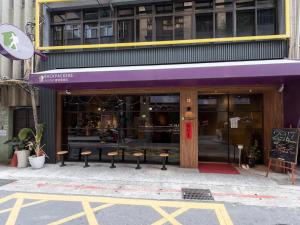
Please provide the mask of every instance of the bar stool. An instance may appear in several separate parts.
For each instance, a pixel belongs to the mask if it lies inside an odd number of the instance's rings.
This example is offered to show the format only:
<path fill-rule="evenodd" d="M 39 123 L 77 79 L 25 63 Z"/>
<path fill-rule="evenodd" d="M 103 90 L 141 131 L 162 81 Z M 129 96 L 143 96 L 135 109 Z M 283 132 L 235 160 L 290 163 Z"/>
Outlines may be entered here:
<path fill-rule="evenodd" d="M 66 166 L 64 162 L 66 160 L 64 158 L 66 157 L 64 156 L 68 154 L 68 151 L 58 151 L 57 154 L 61 159 L 61 163 L 60 167 L 62 167 Z"/>
<path fill-rule="evenodd" d="M 111 151 L 113 152 L 109 152 L 108 155 L 109 156 L 111 157 L 111 166 L 110 167 L 111 169 L 116 168 L 115 163 L 115 156 L 119 155 L 118 154 L 118 152 L 116 151 Z"/>
<path fill-rule="evenodd" d="M 84 163 L 85 161 L 84 168 L 89 167 L 88 161 L 88 157 L 93 153 L 89 150 L 86 150 L 81 153 L 81 154 L 84 158 Z"/>
<path fill-rule="evenodd" d="M 141 158 L 144 154 L 140 152 L 137 152 L 132 155 L 135 156 L 137 160 L 137 165 L 135 169 L 141 169 L 142 167 L 140 165 L 140 156 Z"/>
<path fill-rule="evenodd" d="M 167 170 L 166 165 L 166 160 L 168 156 L 169 158 L 169 154 L 167 153 L 160 153 L 160 157 L 162 157 L 162 166 L 161 170 Z"/>

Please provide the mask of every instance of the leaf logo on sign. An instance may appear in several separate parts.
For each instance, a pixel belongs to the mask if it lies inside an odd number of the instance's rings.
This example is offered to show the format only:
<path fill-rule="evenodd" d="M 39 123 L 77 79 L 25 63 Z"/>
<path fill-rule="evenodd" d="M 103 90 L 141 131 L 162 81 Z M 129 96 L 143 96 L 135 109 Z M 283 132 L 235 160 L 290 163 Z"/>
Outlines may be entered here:
<path fill-rule="evenodd" d="M 15 33 L 11 31 L 7 31 L 9 32 L 4 32 L 0 34 L 3 36 L 4 42 L 4 46 L 12 49 L 18 51 L 18 48 L 19 40 Z"/>

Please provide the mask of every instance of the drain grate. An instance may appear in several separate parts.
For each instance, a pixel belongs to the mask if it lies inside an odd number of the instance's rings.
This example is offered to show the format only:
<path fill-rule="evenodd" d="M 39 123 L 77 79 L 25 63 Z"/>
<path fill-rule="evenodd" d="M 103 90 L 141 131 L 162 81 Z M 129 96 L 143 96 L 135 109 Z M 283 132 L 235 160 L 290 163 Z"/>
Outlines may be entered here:
<path fill-rule="evenodd" d="M 0 186 L 3 186 L 14 182 L 17 180 L 4 179 L 0 179 Z"/>
<path fill-rule="evenodd" d="M 182 188 L 182 198 L 188 200 L 186 199 L 193 200 L 199 200 L 210 201 L 214 201 L 214 199 L 209 189 L 196 189 Z"/>

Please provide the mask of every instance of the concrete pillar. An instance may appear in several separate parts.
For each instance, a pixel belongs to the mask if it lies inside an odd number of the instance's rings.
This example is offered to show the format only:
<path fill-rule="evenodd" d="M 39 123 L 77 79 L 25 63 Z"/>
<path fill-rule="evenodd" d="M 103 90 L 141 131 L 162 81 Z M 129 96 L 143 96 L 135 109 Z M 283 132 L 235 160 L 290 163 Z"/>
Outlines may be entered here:
<path fill-rule="evenodd" d="M 12 60 L 9 59 L 5 57 L 1 57 L 1 72 L 2 77 L 4 77 L 11 78 L 12 66 Z M 12 0 L 2 0 L 2 9 L 1 11 L 2 23 L 10 23 L 11 2 L 11 1 Z"/>
<path fill-rule="evenodd" d="M 28 22 L 33 22 L 33 1 L 31 0 L 25 0 L 24 16 L 24 28 L 25 26 Z"/>
<path fill-rule="evenodd" d="M 23 24 L 21 20 L 22 12 L 22 1 L 18 0 L 14 0 L 13 20 L 14 25 L 22 30 L 24 30 Z M 21 61 L 17 60 L 14 60 L 13 63 L 13 79 L 20 79 L 22 78 L 21 69 Z"/>

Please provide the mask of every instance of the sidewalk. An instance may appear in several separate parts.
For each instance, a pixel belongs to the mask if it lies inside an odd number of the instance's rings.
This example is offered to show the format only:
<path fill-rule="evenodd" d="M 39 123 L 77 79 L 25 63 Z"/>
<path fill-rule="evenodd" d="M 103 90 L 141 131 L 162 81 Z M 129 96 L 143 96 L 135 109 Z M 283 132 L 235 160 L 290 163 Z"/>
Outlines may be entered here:
<path fill-rule="evenodd" d="M 0 179 L 12 179 L 17 181 L 0 187 L 0 191 L 33 192 L 59 194 L 73 194 L 118 197 L 153 199 L 176 200 L 181 200 L 181 188 L 195 188 L 210 189 L 216 201 L 245 204 L 250 205 L 292 207 L 299 207 L 300 203 L 300 180 L 295 185 L 291 185 L 288 175 L 284 174 L 271 173 L 268 179 L 265 176 L 265 168 L 261 166 L 250 170 L 239 169 L 241 175 L 209 174 L 200 173 L 195 169 L 183 169 L 176 166 L 168 166 L 168 171 L 160 171 L 160 165 L 142 165 L 142 170 L 135 170 L 135 164 L 117 164 L 117 169 L 110 169 L 108 163 L 90 163 L 91 167 L 87 168 L 83 168 L 83 163 L 68 162 L 66 167 L 59 167 L 59 165 L 47 164 L 42 170 L 33 170 L 30 168 L 18 169 L 5 166 L 0 166 Z"/>

